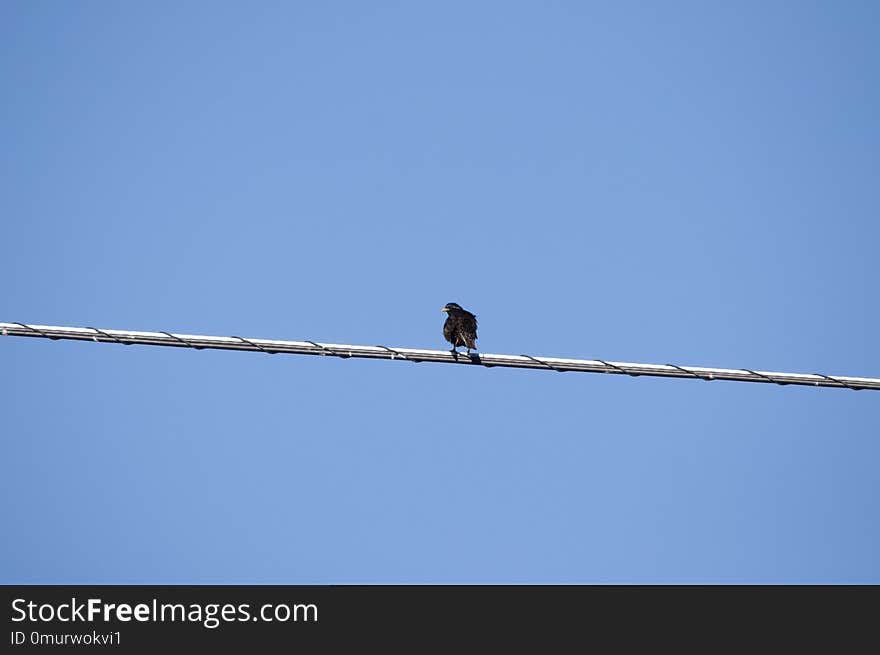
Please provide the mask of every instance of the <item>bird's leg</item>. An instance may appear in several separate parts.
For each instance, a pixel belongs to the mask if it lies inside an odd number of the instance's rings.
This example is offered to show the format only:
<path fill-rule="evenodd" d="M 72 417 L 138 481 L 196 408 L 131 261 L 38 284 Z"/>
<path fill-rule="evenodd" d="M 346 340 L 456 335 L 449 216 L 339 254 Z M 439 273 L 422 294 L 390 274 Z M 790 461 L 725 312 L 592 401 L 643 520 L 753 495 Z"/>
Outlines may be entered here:
<path fill-rule="evenodd" d="M 456 361 L 458 361 L 458 354 L 459 354 L 456 348 L 457 347 L 453 347 L 450 352 L 455 360 Z"/>

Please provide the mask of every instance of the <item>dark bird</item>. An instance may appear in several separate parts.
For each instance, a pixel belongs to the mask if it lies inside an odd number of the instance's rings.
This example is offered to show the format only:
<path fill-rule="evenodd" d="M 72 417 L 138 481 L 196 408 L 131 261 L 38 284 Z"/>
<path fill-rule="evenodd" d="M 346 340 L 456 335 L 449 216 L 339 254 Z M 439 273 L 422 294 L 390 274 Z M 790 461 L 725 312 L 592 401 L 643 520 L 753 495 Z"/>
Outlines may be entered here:
<path fill-rule="evenodd" d="M 477 323 L 476 316 L 456 303 L 447 303 L 441 311 L 447 313 L 448 315 L 443 327 L 444 338 L 454 346 L 451 351 L 456 359 L 458 354 L 457 347 L 465 345 L 469 356 L 471 349 L 476 349 L 475 342 L 477 338 Z"/>

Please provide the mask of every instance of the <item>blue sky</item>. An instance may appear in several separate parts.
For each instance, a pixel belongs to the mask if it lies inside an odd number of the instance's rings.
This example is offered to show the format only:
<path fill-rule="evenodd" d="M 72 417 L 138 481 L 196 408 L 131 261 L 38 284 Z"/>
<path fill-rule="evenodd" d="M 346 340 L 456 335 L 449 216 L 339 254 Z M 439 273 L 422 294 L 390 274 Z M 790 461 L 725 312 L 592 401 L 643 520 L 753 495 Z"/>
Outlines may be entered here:
<path fill-rule="evenodd" d="M 0 260 L 3 264 L 2 321 L 444 349 L 441 306 L 454 300 L 479 315 L 482 351 L 863 376 L 880 376 L 877 248 L 880 177 L 880 8 L 873 2 L 109 3 L 9 2 L 0 4 Z M 880 583 L 880 395 L 868 392 L 214 352 L 8 338 L 1 341 L 0 448 L 0 583 Z"/>

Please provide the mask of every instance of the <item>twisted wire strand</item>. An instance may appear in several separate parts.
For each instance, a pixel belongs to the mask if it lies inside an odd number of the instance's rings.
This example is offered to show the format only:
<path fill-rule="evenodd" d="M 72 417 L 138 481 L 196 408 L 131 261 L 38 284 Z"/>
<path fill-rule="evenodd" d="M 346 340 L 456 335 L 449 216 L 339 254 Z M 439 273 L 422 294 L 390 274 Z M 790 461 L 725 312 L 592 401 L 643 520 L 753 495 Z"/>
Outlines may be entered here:
<path fill-rule="evenodd" d="M 866 388 L 852 385 L 845 381 L 834 377 L 818 373 L 813 374 L 823 378 L 841 385 L 843 387 L 855 391 L 860 391 Z"/>
<path fill-rule="evenodd" d="M 60 337 L 56 336 L 52 336 L 41 330 L 29 325 L 22 323 L 17 322 L 13 322 L 14 325 L 18 325 L 45 338 L 52 340 L 60 340 Z M 5 329 L 4 334 L 5 336 Z"/>
<path fill-rule="evenodd" d="M 399 351 L 389 347 L 381 345 L 378 345 L 373 347 L 384 349 L 386 351 L 391 353 L 392 355 L 391 359 L 394 360 L 396 356 L 404 360 L 414 362 L 418 362 L 421 360 L 412 359 Z"/>
<path fill-rule="evenodd" d="M 87 329 L 90 329 L 99 334 L 114 342 L 127 346 L 132 345 L 130 342 L 126 342 L 122 341 L 118 338 L 104 331 L 94 327 L 88 326 L 87 325 Z M 94 341 L 98 341 L 96 337 L 92 337 Z"/>
<path fill-rule="evenodd" d="M 188 347 L 193 348 L 197 350 L 203 350 L 205 346 L 199 346 L 192 343 L 176 335 L 164 331 L 158 333 L 166 335 L 169 337 L 183 344 Z"/>
<path fill-rule="evenodd" d="M 763 379 L 771 383 L 777 384 L 781 386 L 786 386 L 790 383 L 776 379 L 764 374 L 748 369 L 740 369 L 750 374 Z"/>
<path fill-rule="evenodd" d="M 331 347 L 314 341 L 294 341 L 272 340 L 272 346 L 266 347 L 252 340 L 240 336 L 222 337 L 203 335 L 179 335 L 168 332 L 144 332 L 117 330 L 110 332 L 93 327 L 37 326 L 18 322 L 0 323 L 0 334 L 5 336 L 38 337 L 53 340 L 88 340 L 100 343 L 112 342 L 124 345 L 140 344 L 145 345 L 168 346 L 180 345 L 195 349 L 243 350 L 239 344 L 245 344 L 250 349 L 268 354 L 328 355 L 341 358 L 399 359 L 412 362 L 450 363 L 448 351 L 422 350 L 407 348 L 397 349 L 386 346 L 335 345 Z M 880 378 L 834 376 L 823 374 L 777 373 L 761 372 L 749 369 L 724 369 L 692 366 L 692 370 L 673 364 L 664 365 L 615 363 L 603 360 L 558 359 L 558 364 L 530 355 L 519 356 L 483 354 L 454 360 L 459 364 L 479 365 L 488 368 L 495 367 L 541 369 L 563 372 L 619 373 L 634 377 L 644 376 L 686 378 L 694 378 L 706 381 L 721 380 L 771 383 L 782 386 L 794 385 L 858 390 L 880 390 Z"/>
<path fill-rule="evenodd" d="M 329 355 L 341 358 L 346 359 L 351 357 L 351 353 L 340 353 L 333 350 L 323 345 L 316 342 L 307 340 L 303 343 L 307 343 L 323 351 L 322 355 L 323 354 L 329 354 Z"/>
<path fill-rule="evenodd" d="M 251 346 L 257 350 L 264 353 L 272 355 L 278 354 L 278 351 L 269 350 L 264 348 L 258 344 L 254 342 L 237 335 L 231 335 L 231 339 L 232 338 L 238 339 L 244 343 Z"/>
<path fill-rule="evenodd" d="M 621 367 L 609 362 L 599 359 L 593 360 L 602 363 L 606 368 L 610 368 L 616 370 L 621 373 L 628 375 L 632 377 L 638 377 L 642 374 L 629 371 Z M 607 373 L 608 371 L 604 371 Z"/>
<path fill-rule="evenodd" d="M 711 376 L 703 376 L 693 371 L 688 370 L 680 366 L 673 364 L 666 364 L 666 366 L 676 369 L 686 374 L 691 377 L 701 380 L 709 382 L 716 380 Z"/>
<path fill-rule="evenodd" d="M 547 362 L 527 354 L 520 355 L 520 356 L 531 360 L 551 370 L 562 373 L 567 372 L 566 369 L 562 369 L 555 366 Z"/>

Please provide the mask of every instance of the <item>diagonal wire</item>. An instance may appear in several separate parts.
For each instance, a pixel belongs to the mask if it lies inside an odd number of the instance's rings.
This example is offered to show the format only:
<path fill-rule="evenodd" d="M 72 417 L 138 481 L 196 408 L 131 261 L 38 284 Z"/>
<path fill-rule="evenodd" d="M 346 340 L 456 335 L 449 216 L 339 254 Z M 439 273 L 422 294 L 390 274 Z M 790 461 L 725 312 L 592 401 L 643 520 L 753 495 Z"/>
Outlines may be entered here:
<path fill-rule="evenodd" d="M 61 338 L 57 336 L 52 336 L 41 330 L 32 326 L 17 322 L 12 323 L 18 325 L 45 338 L 52 340 L 58 340 Z"/>
<path fill-rule="evenodd" d="M 231 338 L 239 339 L 240 341 L 253 347 L 257 350 L 270 355 L 278 354 L 278 351 L 268 350 L 264 348 L 258 344 L 254 342 L 237 335 L 231 335 Z"/>
<path fill-rule="evenodd" d="M 850 384 L 843 380 L 830 376 L 823 374 L 817 373 L 813 374 L 836 383 L 841 385 L 841 386 L 854 391 L 860 391 L 866 388 L 864 387 L 854 386 Z"/>
<path fill-rule="evenodd" d="M 787 382 L 778 380 L 771 377 L 767 375 L 748 369 L 740 369 L 746 372 L 757 377 L 762 378 L 768 382 L 780 385 L 781 386 L 786 386 L 789 384 Z"/>
<path fill-rule="evenodd" d="M 613 364 L 600 359 L 593 360 L 599 362 L 605 366 L 616 370 L 621 373 L 628 375 L 632 377 L 638 377 L 642 374 L 632 372 L 625 369 L 619 366 Z"/>
<path fill-rule="evenodd" d="M 702 376 L 692 371 L 686 369 L 680 366 L 673 364 L 666 364 L 666 366 L 676 369 L 688 375 L 697 379 L 709 382 L 714 381 L 714 378 L 710 376 Z"/>
<path fill-rule="evenodd" d="M 160 334 L 163 334 L 183 344 L 188 347 L 193 348 L 197 350 L 203 350 L 205 346 L 198 346 L 176 335 L 172 334 L 168 332 L 160 332 Z"/>
<path fill-rule="evenodd" d="M 520 356 L 531 360 L 551 370 L 562 373 L 567 372 L 566 370 L 557 367 L 547 362 L 537 358 L 530 355 L 524 354 Z"/>
<path fill-rule="evenodd" d="M 99 334 L 114 342 L 118 343 L 122 345 L 129 346 L 133 343 L 122 341 L 118 338 L 106 332 L 94 327 L 88 326 L 87 325 L 87 329 L 90 329 Z M 97 342 L 97 337 L 93 339 Z"/>
<path fill-rule="evenodd" d="M 399 357 L 404 360 L 410 361 L 418 364 L 421 360 L 413 359 L 409 357 L 399 351 L 389 347 L 381 345 L 378 345 L 373 347 L 375 347 L 383 349 L 392 354 L 391 360 L 395 359 L 395 357 Z"/>
<path fill-rule="evenodd" d="M 109 332 L 96 328 L 36 325 L 0 322 L 0 334 L 23 337 L 39 337 L 54 340 L 64 339 L 128 345 L 136 344 L 160 346 L 181 345 L 199 350 L 242 350 L 241 344 L 268 354 L 329 355 L 342 358 L 399 359 L 416 362 L 450 363 L 448 351 L 337 344 L 328 346 L 312 341 L 294 341 L 272 340 L 269 348 L 241 336 L 223 337 L 204 335 L 178 335 L 167 332 L 152 332 L 117 330 Z M 516 356 L 496 354 L 481 354 L 465 360 L 455 359 L 458 364 L 477 364 L 487 367 L 542 369 L 563 372 L 619 373 L 634 377 L 698 378 L 706 381 L 721 380 L 744 382 L 767 382 L 782 386 L 790 385 L 857 390 L 880 390 L 880 378 L 755 371 L 750 369 L 728 369 L 705 367 L 684 367 L 672 364 L 665 365 L 628 363 L 614 363 L 602 360 L 566 359 L 553 358 L 553 362 L 529 355 Z"/>
<path fill-rule="evenodd" d="M 351 357 L 351 354 L 341 353 L 335 351 L 323 345 L 313 341 L 304 341 L 304 342 L 312 345 L 322 350 L 324 352 L 321 354 L 328 354 L 337 357 L 346 359 Z"/>

